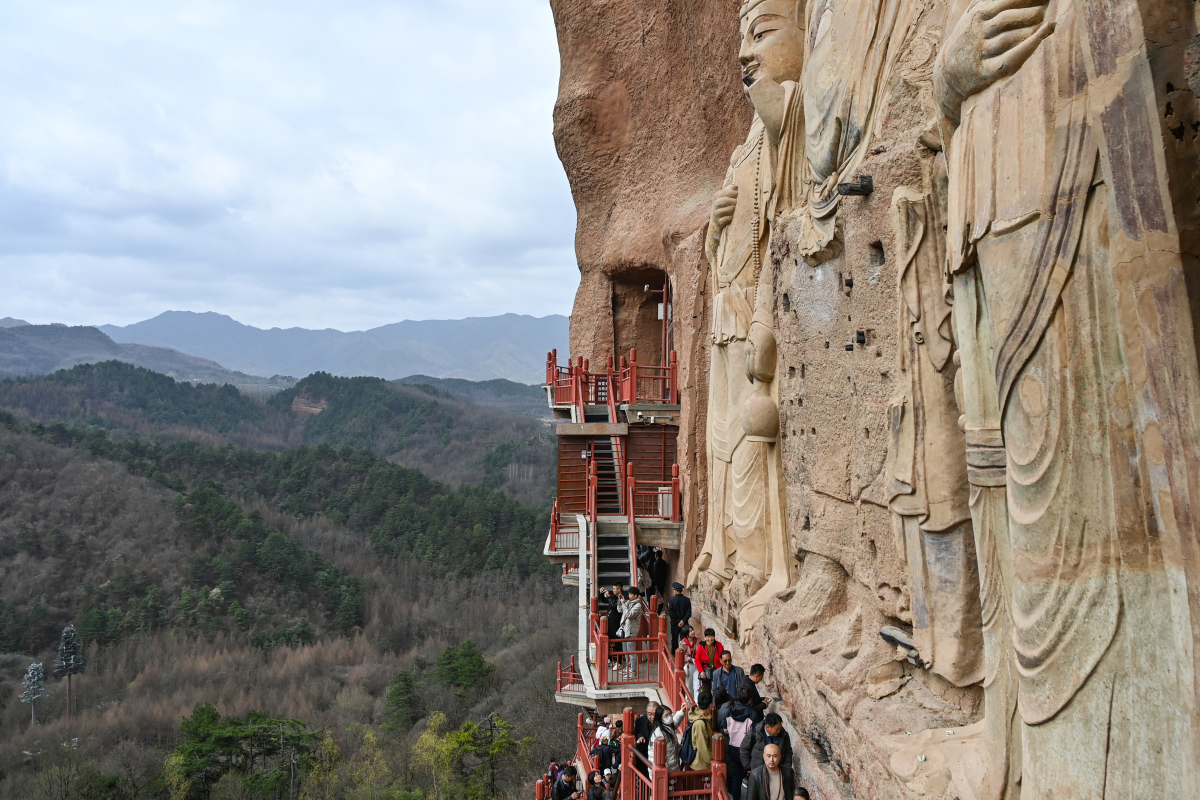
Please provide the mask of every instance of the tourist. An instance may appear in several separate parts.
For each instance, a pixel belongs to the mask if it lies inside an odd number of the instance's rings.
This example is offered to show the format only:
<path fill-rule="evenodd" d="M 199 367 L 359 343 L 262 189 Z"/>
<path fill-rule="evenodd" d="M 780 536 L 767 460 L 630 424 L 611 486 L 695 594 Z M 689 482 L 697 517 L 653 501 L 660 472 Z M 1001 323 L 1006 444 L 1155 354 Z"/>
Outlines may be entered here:
<path fill-rule="evenodd" d="M 734 666 L 732 660 L 732 655 L 729 651 L 725 651 L 719 655 L 720 667 L 713 672 L 712 679 L 714 688 L 720 686 L 732 699 L 736 697 L 739 689 L 746 681 L 746 676 L 743 668 Z"/>
<path fill-rule="evenodd" d="M 686 684 L 690 690 L 693 698 L 697 697 L 699 693 L 698 671 L 695 665 L 695 653 L 700 644 L 696 634 L 697 628 L 689 625 L 682 629 L 683 635 L 676 649 L 684 651 L 684 664 Z"/>
<path fill-rule="evenodd" d="M 651 732 L 649 743 L 650 763 L 659 766 L 655 758 L 655 742 L 661 739 L 665 741 L 666 754 L 665 763 L 668 771 L 679 772 L 681 767 L 679 752 L 680 744 L 677 732 L 678 727 L 686 715 L 688 707 L 685 699 L 682 709 L 673 714 L 669 707 L 661 707 L 657 708 L 651 727 Z"/>
<path fill-rule="evenodd" d="M 605 770 L 603 779 L 604 793 L 604 800 L 619 800 L 619 790 L 617 786 L 618 776 L 613 770 Z"/>
<path fill-rule="evenodd" d="M 740 800 L 742 781 L 746 773 L 741 761 L 740 746 L 752 730 L 755 723 L 755 715 L 748 703 L 750 696 L 749 683 L 739 688 L 737 697 L 724 714 L 717 729 L 725 735 L 727 744 L 725 759 L 727 767 L 727 786 L 730 797 L 734 800 Z"/>
<path fill-rule="evenodd" d="M 658 702 L 651 700 L 647 704 L 645 713 L 635 718 L 633 734 L 635 749 L 645 758 L 649 758 L 649 743 L 651 736 L 653 722 L 659 709 Z M 634 763 L 644 775 L 646 771 L 641 760 Z"/>
<path fill-rule="evenodd" d="M 628 592 L 628 599 L 618 603 L 621 614 L 620 624 L 617 634 L 618 638 L 625 639 L 622 649 L 626 652 L 632 652 L 637 649 L 638 643 L 632 640 L 639 635 L 644 613 L 645 606 L 641 598 L 639 589 L 635 586 L 631 586 Z M 622 676 L 625 680 L 635 680 L 638 675 L 638 655 L 632 655 L 627 657 Z"/>
<path fill-rule="evenodd" d="M 601 770 L 613 767 L 614 763 L 619 764 L 619 744 L 614 744 L 607 732 L 602 738 L 599 744 L 590 751 L 590 755 L 596 758 L 596 765 Z"/>
<path fill-rule="evenodd" d="M 577 771 L 574 765 L 568 765 L 560 774 L 557 780 L 553 783 L 551 796 L 551 800 L 583 800 L 583 793 L 577 790 L 576 784 L 577 780 Z"/>
<path fill-rule="evenodd" d="M 734 699 L 722 686 L 717 686 L 712 693 L 713 697 L 714 719 L 714 730 L 718 731 L 722 730 L 725 718 L 732 706 Z"/>
<path fill-rule="evenodd" d="M 762 664 L 756 663 L 751 666 L 748 677 L 751 696 L 748 705 L 754 710 L 756 721 L 761 721 L 766 712 L 766 708 L 770 701 L 769 697 L 765 699 L 760 693 L 758 688 L 765 676 L 765 669 Z"/>
<path fill-rule="evenodd" d="M 602 738 L 608 737 L 611 733 L 611 716 L 605 716 L 602 721 L 597 727 L 595 739 L 595 745 L 599 744 Z"/>
<path fill-rule="evenodd" d="M 756 724 L 749 735 L 743 741 L 740 748 L 741 760 L 744 768 L 749 772 L 763 765 L 763 752 L 768 745 L 775 745 L 779 747 L 783 761 L 783 768 L 790 772 L 792 768 L 792 747 L 789 734 L 783 729 L 782 718 L 776 713 L 768 713 L 763 721 Z"/>
<path fill-rule="evenodd" d="M 742 800 L 786 800 L 794 797 L 794 777 L 790 769 L 783 768 L 781 750 L 777 744 L 769 744 L 763 750 L 763 764 L 751 772 L 748 783 L 748 791 Z"/>
<path fill-rule="evenodd" d="M 711 680 L 711 673 L 719 667 L 721 657 L 724 652 L 724 646 L 716 639 L 715 630 L 707 627 L 704 632 L 704 640 L 696 650 L 695 661 L 697 670 L 703 680 Z"/>
<path fill-rule="evenodd" d="M 688 766 L 694 770 L 700 771 L 709 769 L 711 765 L 711 744 L 713 732 L 713 722 L 712 695 L 707 692 L 701 692 L 697 700 L 697 706 L 688 711 L 687 716 L 689 723 L 692 746 L 695 750 L 695 756 Z"/>
<path fill-rule="evenodd" d="M 586 800 L 604 800 L 604 789 L 602 781 L 602 774 L 598 771 L 591 771 L 587 777 L 587 789 Z"/>
<path fill-rule="evenodd" d="M 654 553 L 653 560 L 650 564 L 649 571 L 653 592 L 665 601 L 667 597 L 665 591 L 670 572 L 670 568 L 669 563 L 665 560 L 661 549 L 655 549 Z"/>
<path fill-rule="evenodd" d="M 557 759 L 552 758 L 549 763 L 547 771 L 552 783 L 556 781 L 561 771 L 561 769 L 558 763 Z"/>
<path fill-rule="evenodd" d="M 670 648 L 672 653 L 676 650 L 681 638 L 689 627 L 688 622 L 692 613 L 691 601 L 683 593 L 685 588 L 679 581 L 672 584 L 673 595 L 667 602 L 667 609 L 669 618 L 670 640 Z"/>

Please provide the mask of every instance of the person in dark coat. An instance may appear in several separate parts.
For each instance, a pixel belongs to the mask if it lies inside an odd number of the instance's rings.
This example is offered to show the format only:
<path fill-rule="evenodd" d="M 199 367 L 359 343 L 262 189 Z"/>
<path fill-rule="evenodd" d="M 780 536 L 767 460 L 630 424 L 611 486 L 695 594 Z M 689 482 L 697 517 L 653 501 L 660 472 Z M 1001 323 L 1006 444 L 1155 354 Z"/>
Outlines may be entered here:
<path fill-rule="evenodd" d="M 752 771 L 763 765 L 763 752 L 766 745 L 774 744 L 780 748 L 783 768 L 790 773 L 792 766 L 792 746 L 789 735 L 783 728 L 782 718 L 776 713 L 768 713 L 763 721 L 755 725 L 751 732 L 742 742 L 740 752 L 743 767 L 748 771 Z"/>
<path fill-rule="evenodd" d="M 653 591 L 665 600 L 667 596 L 666 592 L 667 582 L 669 578 L 670 568 L 668 562 L 664 559 L 662 550 L 656 549 L 654 552 L 653 559 L 648 570 L 651 580 Z"/>
<path fill-rule="evenodd" d="M 755 722 L 763 720 L 770 699 L 763 698 L 758 688 L 765 676 L 765 669 L 762 664 L 756 663 L 751 666 L 746 684 L 750 689 L 750 698 L 747 704 L 755 712 Z"/>
<path fill-rule="evenodd" d="M 732 800 L 741 800 L 742 780 L 746 773 L 741 762 L 740 745 L 749 734 L 755 721 L 753 711 L 747 704 L 750 694 L 747 684 L 738 689 L 738 698 L 730 702 L 724 710 L 719 722 L 718 729 L 725 735 L 728 745 L 725 758 L 727 769 L 727 788 L 729 796 Z"/>
<path fill-rule="evenodd" d="M 581 800 L 583 793 L 577 789 L 577 770 L 573 765 L 569 765 L 560 774 L 558 779 L 553 784 L 551 794 L 551 800 Z"/>
<path fill-rule="evenodd" d="M 684 586 L 678 582 L 672 583 L 673 595 L 667 603 L 667 608 L 670 621 L 670 632 L 671 652 L 674 653 L 677 648 L 680 638 L 684 635 L 683 631 L 687 628 L 692 614 L 692 607 L 690 599 L 683 594 Z"/>
<path fill-rule="evenodd" d="M 792 800 L 795 796 L 795 782 L 793 772 L 782 763 L 781 755 L 778 745 L 772 744 L 766 746 L 764 753 L 764 763 L 750 773 L 747 790 L 741 800 Z"/>
<path fill-rule="evenodd" d="M 649 743 L 652 731 L 652 721 L 658 708 L 658 702 L 651 701 L 647 703 L 646 713 L 635 718 L 633 731 L 635 748 L 644 758 L 649 759 Z M 646 770 L 644 762 L 639 759 L 634 762 L 639 771 L 645 774 Z"/>

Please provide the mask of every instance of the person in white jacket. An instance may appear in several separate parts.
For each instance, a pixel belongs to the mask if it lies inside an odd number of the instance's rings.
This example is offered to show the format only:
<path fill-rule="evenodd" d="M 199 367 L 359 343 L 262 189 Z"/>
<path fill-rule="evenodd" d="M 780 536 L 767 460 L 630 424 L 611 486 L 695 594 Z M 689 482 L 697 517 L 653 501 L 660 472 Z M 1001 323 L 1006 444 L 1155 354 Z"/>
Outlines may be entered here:
<path fill-rule="evenodd" d="M 649 741 L 649 754 L 651 763 L 657 766 L 655 759 L 655 742 L 662 738 L 666 743 L 666 766 L 669 771 L 681 771 L 681 765 L 679 752 L 680 748 L 679 734 L 677 730 L 679 725 L 686 716 L 688 706 L 685 700 L 681 709 L 673 715 L 669 707 L 661 706 L 656 710 L 654 718 L 651 724 L 651 733 Z"/>
<path fill-rule="evenodd" d="M 640 596 L 640 590 L 636 587 L 630 587 L 628 599 L 617 602 L 621 613 L 621 621 L 617 636 L 625 639 L 623 651 L 630 652 L 637 650 L 638 643 L 628 640 L 638 637 L 645 608 L 644 603 Z M 638 656 L 634 655 L 628 657 L 623 673 L 624 679 L 633 679 L 637 677 L 638 661 Z"/>

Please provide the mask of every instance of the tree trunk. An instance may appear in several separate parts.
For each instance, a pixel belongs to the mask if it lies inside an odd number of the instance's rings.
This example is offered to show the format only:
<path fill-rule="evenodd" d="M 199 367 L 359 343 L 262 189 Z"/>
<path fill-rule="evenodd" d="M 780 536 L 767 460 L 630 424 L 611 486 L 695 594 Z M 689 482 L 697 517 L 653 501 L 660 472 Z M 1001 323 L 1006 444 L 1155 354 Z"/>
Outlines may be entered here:
<path fill-rule="evenodd" d="M 67 709 L 68 720 L 70 721 L 72 717 L 72 675 L 68 672 L 67 678 L 68 680 Z"/>

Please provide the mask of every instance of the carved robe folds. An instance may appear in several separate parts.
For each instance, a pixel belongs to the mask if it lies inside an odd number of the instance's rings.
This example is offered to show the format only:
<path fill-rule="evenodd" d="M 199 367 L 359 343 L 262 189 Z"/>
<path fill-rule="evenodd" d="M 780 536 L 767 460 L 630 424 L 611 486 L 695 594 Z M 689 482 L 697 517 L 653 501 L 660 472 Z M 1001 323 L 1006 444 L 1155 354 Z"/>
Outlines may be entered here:
<path fill-rule="evenodd" d="M 977 562 L 971 520 L 963 434 L 958 425 L 959 412 L 954 393 L 953 332 L 944 271 L 943 211 L 945 203 L 945 171 L 940 154 L 933 162 L 936 169 L 928 194 L 900 186 L 893 195 L 895 249 L 899 256 L 900 307 L 898 336 L 903 398 L 890 409 L 891 427 L 889 508 L 893 511 L 900 555 L 908 562 L 914 643 L 927 667 L 959 687 L 977 683 L 983 678 L 982 639 Z"/>
<path fill-rule="evenodd" d="M 1016 671 L 1019 733 L 1003 730 L 1011 701 L 1002 679 L 986 702 L 994 750 L 1021 748 L 1020 771 L 992 767 L 994 797 L 1021 775 L 1021 797 L 1182 797 L 1184 732 L 1175 706 L 1168 590 L 1138 487 L 1138 454 L 1131 426 L 1128 377 L 1121 341 L 1110 244 L 1112 194 L 1101 161 L 1089 83 L 1093 78 L 1081 2 L 1050 5 L 1058 26 L 1015 74 L 967 98 L 949 149 L 949 249 L 962 358 L 969 463 L 977 499 L 1005 472 L 1007 517 L 996 515 L 999 496 L 972 504 L 979 537 L 985 617 L 1011 611 L 1011 651 L 997 659 L 989 652 L 989 683 L 1006 670 L 1005 657 Z M 989 651 L 1009 644 L 992 640 Z"/>

